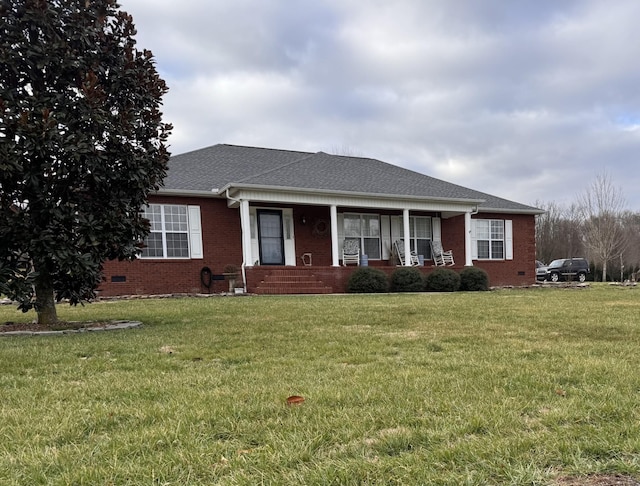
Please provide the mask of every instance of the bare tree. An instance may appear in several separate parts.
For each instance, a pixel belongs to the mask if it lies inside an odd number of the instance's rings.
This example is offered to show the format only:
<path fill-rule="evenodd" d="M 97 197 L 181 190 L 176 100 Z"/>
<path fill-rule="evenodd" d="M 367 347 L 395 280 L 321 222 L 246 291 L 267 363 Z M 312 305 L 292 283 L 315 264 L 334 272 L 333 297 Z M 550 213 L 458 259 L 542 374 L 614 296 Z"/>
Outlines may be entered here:
<path fill-rule="evenodd" d="M 552 201 L 547 203 L 536 201 L 535 206 L 546 212 L 537 216 L 535 225 L 536 233 L 536 255 L 537 259 L 545 263 L 549 263 L 560 254 L 560 247 L 561 241 L 559 233 L 563 210 L 558 204 Z"/>
<path fill-rule="evenodd" d="M 346 144 L 340 145 L 333 145 L 328 152 L 332 154 L 350 157 L 365 157 L 365 155 L 359 150 L 351 146 Z"/>
<path fill-rule="evenodd" d="M 574 203 L 566 209 L 554 202 L 536 202 L 535 206 L 545 210 L 545 213 L 536 217 L 536 251 L 537 259 L 547 263 L 558 258 L 567 258 L 584 255 L 585 250 L 578 206 Z"/>
<path fill-rule="evenodd" d="M 622 260 L 624 267 L 624 273 L 629 278 L 635 278 L 640 268 L 640 245 L 637 244 L 640 242 L 640 212 L 624 211 L 622 218 L 625 234 L 625 239 L 627 243 Z"/>
<path fill-rule="evenodd" d="M 607 265 L 609 261 L 621 255 L 627 245 L 622 218 L 626 203 L 620 188 L 614 187 L 608 174 L 604 173 L 598 175 L 591 185 L 578 198 L 578 205 L 582 219 L 585 242 L 591 254 L 602 266 L 602 280 L 607 281 Z"/>
<path fill-rule="evenodd" d="M 559 233 L 562 235 L 562 252 L 560 258 L 572 258 L 578 256 L 586 256 L 585 239 L 582 227 L 582 219 L 580 206 L 573 202 L 569 207 L 564 209 Z"/>

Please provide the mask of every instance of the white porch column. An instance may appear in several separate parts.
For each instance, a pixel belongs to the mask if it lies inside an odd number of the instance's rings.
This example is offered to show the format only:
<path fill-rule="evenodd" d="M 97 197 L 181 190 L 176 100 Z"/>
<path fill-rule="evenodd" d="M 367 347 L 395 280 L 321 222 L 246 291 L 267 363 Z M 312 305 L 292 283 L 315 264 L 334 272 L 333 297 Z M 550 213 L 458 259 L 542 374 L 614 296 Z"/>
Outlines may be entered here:
<path fill-rule="evenodd" d="M 249 200 L 240 200 L 240 213 L 242 236 L 242 246 L 243 262 L 244 266 L 252 267 L 253 265 L 251 238 L 251 221 L 249 209 Z"/>
<path fill-rule="evenodd" d="M 405 259 L 404 266 L 411 266 L 411 260 L 410 253 L 411 255 L 410 244 L 410 233 L 409 210 L 407 209 L 403 209 L 403 222 L 404 244 L 404 249 Z"/>
<path fill-rule="evenodd" d="M 471 212 L 465 212 L 465 217 L 464 221 L 465 229 L 464 239 L 465 243 L 465 266 L 473 266 L 472 260 L 471 235 Z"/>
<path fill-rule="evenodd" d="M 330 209 L 330 220 L 331 240 L 331 244 L 332 266 L 336 267 L 339 266 L 339 259 L 338 236 L 338 225 L 337 210 L 337 206 L 331 204 Z"/>

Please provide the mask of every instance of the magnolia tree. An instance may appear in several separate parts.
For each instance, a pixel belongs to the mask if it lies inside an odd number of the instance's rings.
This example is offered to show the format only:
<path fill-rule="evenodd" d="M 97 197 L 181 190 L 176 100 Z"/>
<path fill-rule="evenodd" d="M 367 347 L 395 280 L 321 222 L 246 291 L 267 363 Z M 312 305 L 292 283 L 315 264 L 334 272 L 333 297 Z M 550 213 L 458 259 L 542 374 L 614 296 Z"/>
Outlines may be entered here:
<path fill-rule="evenodd" d="M 102 264 L 108 259 L 131 259 L 137 256 L 139 244 L 149 232 L 148 222 L 139 213 L 150 191 L 159 189 L 165 176 L 168 157 L 166 142 L 172 126 L 162 122 L 161 101 L 168 88 L 157 74 L 151 52 L 135 48 L 135 29 L 131 16 L 121 11 L 115 0 L 2 0 L 0 9 L 0 292 L 17 301 L 24 312 L 35 307 L 40 323 L 51 324 L 57 320 L 55 303 L 65 298 L 73 305 L 93 298 L 101 277 Z"/>

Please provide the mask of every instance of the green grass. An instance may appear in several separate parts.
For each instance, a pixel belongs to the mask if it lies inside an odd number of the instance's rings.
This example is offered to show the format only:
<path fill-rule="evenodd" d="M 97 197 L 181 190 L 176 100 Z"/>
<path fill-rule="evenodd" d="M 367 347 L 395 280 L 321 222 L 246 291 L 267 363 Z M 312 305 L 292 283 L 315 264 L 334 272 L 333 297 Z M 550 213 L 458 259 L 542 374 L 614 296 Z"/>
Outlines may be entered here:
<path fill-rule="evenodd" d="M 341 484 L 523 485 L 552 484 L 554 477 L 604 472 L 640 475 L 640 323 L 640 289 L 597 286 L 583 290 L 509 290 L 481 293 L 316 296 L 150 300 L 106 302 L 75 308 L 59 306 L 61 320 L 134 319 L 145 323 L 141 329 L 48 337 L 0 337 L 0 484 L 148 485 L 235 484 Z M 8 306 L 0 307 L 0 322 L 34 319 Z M 302 406 L 286 407 L 285 398 L 294 394 L 306 397 Z"/>

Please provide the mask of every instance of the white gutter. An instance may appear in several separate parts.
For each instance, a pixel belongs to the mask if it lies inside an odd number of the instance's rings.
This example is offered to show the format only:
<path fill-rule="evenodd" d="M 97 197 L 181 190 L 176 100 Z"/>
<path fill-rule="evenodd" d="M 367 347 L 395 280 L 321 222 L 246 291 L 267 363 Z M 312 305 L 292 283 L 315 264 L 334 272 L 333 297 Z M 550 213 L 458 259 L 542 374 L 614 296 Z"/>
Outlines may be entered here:
<path fill-rule="evenodd" d="M 190 197 L 220 197 L 219 189 L 213 189 L 209 191 L 199 190 L 166 189 L 162 188 L 154 192 L 154 194 L 159 195 L 185 196 Z"/>
<path fill-rule="evenodd" d="M 487 201 L 482 199 L 435 197 L 412 195 L 386 194 L 382 193 L 373 193 L 350 191 L 324 190 L 305 188 L 282 186 L 271 186 L 256 184 L 239 184 L 229 183 L 222 190 L 227 192 L 231 189 L 263 190 L 268 192 L 281 193 L 279 192 L 335 196 L 346 196 L 358 198 L 371 198 L 401 200 L 414 200 L 447 203 L 480 204 Z"/>
<path fill-rule="evenodd" d="M 489 208 L 482 208 L 478 207 L 476 212 L 471 214 L 477 214 L 478 212 L 489 213 L 517 214 L 526 214 L 533 215 L 544 214 L 545 211 L 537 209 L 511 209 Z"/>

